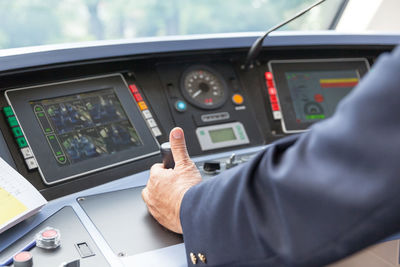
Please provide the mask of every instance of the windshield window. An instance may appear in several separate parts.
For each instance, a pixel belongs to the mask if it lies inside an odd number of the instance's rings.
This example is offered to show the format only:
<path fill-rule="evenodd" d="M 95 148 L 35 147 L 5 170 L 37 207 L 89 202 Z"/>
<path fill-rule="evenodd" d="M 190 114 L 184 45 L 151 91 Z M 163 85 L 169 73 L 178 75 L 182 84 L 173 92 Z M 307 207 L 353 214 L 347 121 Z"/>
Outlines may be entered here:
<path fill-rule="evenodd" d="M 0 0 L 0 49 L 51 44 L 69 43 L 100 40 L 128 39 L 140 37 L 150 37 L 180 35 L 264 31 L 290 17 L 316 1 L 313 0 L 185 0 L 69 0 Z M 345 0 L 329 0 L 308 14 L 286 26 L 283 30 L 326 30 L 332 28 Z"/>

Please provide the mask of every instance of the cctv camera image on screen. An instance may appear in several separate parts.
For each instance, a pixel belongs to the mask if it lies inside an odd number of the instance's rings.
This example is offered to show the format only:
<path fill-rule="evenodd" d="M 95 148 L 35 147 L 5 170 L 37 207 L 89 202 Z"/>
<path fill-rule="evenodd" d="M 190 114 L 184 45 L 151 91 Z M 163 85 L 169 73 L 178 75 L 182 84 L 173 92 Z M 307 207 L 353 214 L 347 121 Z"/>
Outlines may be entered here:
<path fill-rule="evenodd" d="M 36 101 L 30 103 L 57 160 L 60 165 L 72 164 L 78 162 L 88 159 L 116 153 L 133 147 L 143 145 L 136 130 L 129 120 L 113 89 L 106 89 L 74 95 Z"/>

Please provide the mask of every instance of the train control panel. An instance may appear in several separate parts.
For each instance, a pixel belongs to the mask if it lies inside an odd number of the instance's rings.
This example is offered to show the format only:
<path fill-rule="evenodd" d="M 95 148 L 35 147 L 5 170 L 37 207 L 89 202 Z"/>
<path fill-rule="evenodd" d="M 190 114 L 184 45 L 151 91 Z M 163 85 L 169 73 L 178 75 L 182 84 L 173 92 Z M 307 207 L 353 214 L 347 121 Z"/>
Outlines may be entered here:
<path fill-rule="evenodd" d="M 169 133 L 176 126 L 184 130 L 189 153 L 205 180 L 218 179 L 218 174 L 252 161 L 253 157 L 277 140 L 296 134 L 306 133 L 316 122 L 329 119 L 343 99 L 354 91 L 381 54 L 391 51 L 400 40 L 399 35 L 360 35 L 342 36 L 326 33 L 318 35 L 290 36 L 277 35 L 270 38 L 270 44 L 265 44 L 256 62 L 250 68 L 243 65 L 249 47 L 257 36 L 241 36 L 217 38 L 198 38 L 156 42 L 139 42 L 29 53 L 21 57 L 15 54 L 0 58 L 0 156 L 42 194 L 48 202 L 39 213 L 0 234 L 0 266 L 98 266 L 187 266 L 183 237 L 165 229 L 151 217 L 142 199 L 141 192 L 147 182 L 151 166 L 162 161 L 168 149 Z"/>

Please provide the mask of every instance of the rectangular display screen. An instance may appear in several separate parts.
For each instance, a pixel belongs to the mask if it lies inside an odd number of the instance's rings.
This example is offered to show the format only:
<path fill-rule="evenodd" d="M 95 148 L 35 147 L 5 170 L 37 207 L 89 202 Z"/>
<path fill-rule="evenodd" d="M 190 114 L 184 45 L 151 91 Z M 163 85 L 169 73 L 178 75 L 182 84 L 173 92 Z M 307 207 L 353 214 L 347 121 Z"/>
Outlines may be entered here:
<path fill-rule="evenodd" d="M 29 102 L 32 108 L 51 149 L 59 165 L 68 165 L 83 161 L 116 153 L 137 146 L 141 146 L 142 142 L 135 128 L 129 120 L 122 106 L 113 89 L 104 89 L 101 90 L 49 99 L 45 99 Z"/>
<path fill-rule="evenodd" d="M 335 111 L 337 104 L 359 83 L 359 75 L 356 70 L 341 70 L 337 71 L 328 71 L 286 72 L 285 74 L 291 96 L 293 106 L 296 116 L 296 120 L 298 123 L 318 121 L 332 116 Z"/>
<path fill-rule="evenodd" d="M 368 61 L 362 58 L 357 59 L 337 59 L 315 60 L 291 60 L 273 61 L 269 62 L 270 71 L 272 72 L 280 107 L 281 114 L 282 130 L 286 133 L 292 133 L 304 131 L 314 123 L 331 117 L 334 113 L 339 102 L 344 98 L 357 86 L 361 79 L 367 72 L 369 68 Z"/>
<path fill-rule="evenodd" d="M 236 137 L 233 129 L 231 128 L 227 128 L 223 129 L 213 130 L 209 131 L 209 134 L 212 142 L 215 143 L 230 141 L 236 140 Z"/>

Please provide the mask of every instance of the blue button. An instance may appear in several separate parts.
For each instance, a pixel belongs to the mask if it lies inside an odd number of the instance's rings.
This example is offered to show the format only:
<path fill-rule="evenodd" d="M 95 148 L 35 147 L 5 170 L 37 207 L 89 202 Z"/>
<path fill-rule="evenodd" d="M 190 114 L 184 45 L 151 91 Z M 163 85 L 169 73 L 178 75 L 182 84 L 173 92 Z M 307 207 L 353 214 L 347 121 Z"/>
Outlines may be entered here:
<path fill-rule="evenodd" d="M 179 100 L 175 102 L 175 107 L 177 111 L 182 112 L 186 110 L 187 109 L 187 105 L 184 101 L 180 100 Z"/>

